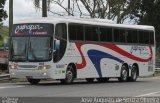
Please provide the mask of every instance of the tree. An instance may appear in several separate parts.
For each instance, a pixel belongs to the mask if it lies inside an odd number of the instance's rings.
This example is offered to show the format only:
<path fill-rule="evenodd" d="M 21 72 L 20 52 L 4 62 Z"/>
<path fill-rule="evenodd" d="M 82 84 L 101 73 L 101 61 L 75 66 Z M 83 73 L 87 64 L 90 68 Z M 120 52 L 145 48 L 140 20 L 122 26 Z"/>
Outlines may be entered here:
<path fill-rule="evenodd" d="M 45 0 L 49 3 L 47 4 L 53 3 L 58 5 L 70 15 L 73 16 L 78 15 L 75 13 L 78 9 L 79 10 L 79 14 L 81 18 L 84 15 L 82 9 L 85 8 L 91 18 L 99 18 L 113 20 L 117 22 L 118 23 L 122 23 L 129 18 L 130 20 L 134 20 L 134 22 L 137 22 L 137 16 L 139 12 L 139 8 L 141 3 L 141 0 L 68 0 L 68 5 L 68 7 L 66 7 L 66 0 Z M 34 3 L 36 7 L 39 7 L 40 3 L 40 0 L 34 0 Z M 69 3 L 71 3 L 73 7 L 70 7 L 71 5 Z"/>
<path fill-rule="evenodd" d="M 160 0 L 141 0 L 141 5 L 140 3 L 139 9 L 140 13 L 139 22 L 138 24 L 145 25 L 150 25 L 155 27 L 156 39 L 156 43 L 157 51 L 156 56 L 157 54 L 156 59 L 157 60 L 159 61 L 160 59 L 160 11 L 159 13 L 160 9 Z"/>
<path fill-rule="evenodd" d="M 2 26 L 2 21 L 6 19 L 8 17 L 6 11 L 5 12 L 4 7 L 6 0 L 0 0 L 0 23 Z"/>
<path fill-rule="evenodd" d="M 141 1 L 140 10 L 140 15 L 139 24 L 144 25 L 151 25 L 155 27 L 156 35 L 156 42 L 158 47 L 160 47 L 160 11 L 159 13 L 160 9 L 160 0 L 143 0 Z"/>
<path fill-rule="evenodd" d="M 124 21 L 125 20 L 129 18 L 132 20 L 135 19 L 135 16 L 131 15 L 138 9 L 136 9 L 139 4 L 140 6 L 140 0 L 80 0 L 85 7 L 86 9 L 89 13 L 92 18 L 101 18 L 106 19 L 104 18 L 115 20 L 113 21 L 117 21 L 117 23 L 123 23 Z"/>
<path fill-rule="evenodd" d="M 47 4 L 46 0 L 42 0 L 42 17 L 47 17 Z"/>
<path fill-rule="evenodd" d="M 50 4 L 51 0 L 42 0 L 42 12 L 42 17 L 47 17 L 47 12 L 50 6 Z M 41 8 L 40 6 L 40 2 L 41 0 L 34 0 L 34 4 L 36 8 L 37 9 Z"/>

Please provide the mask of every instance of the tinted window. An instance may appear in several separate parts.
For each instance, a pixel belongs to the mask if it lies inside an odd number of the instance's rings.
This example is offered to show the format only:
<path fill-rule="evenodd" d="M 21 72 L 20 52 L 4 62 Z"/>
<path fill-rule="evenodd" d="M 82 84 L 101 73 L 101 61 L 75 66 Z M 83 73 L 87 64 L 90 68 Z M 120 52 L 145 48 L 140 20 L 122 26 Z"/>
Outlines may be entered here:
<path fill-rule="evenodd" d="M 99 36 L 101 33 L 98 27 L 94 26 L 85 26 L 85 40 L 88 41 L 98 41 L 99 40 Z"/>
<path fill-rule="evenodd" d="M 145 44 L 149 44 L 149 31 L 141 31 L 143 30 L 139 31 L 139 43 Z"/>
<path fill-rule="evenodd" d="M 121 29 L 114 29 L 114 41 L 116 42 L 120 42 L 125 43 L 125 37 L 126 33 L 125 35 L 125 30 Z"/>
<path fill-rule="evenodd" d="M 101 27 L 100 30 L 101 31 L 100 40 L 104 42 L 111 42 L 112 40 L 112 28 Z"/>
<path fill-rule="evenodd" d="M 154 32 L 152 30 L 150 33 L 150 44 L 154 44 Z"/>
<path fill-rule="evenodd" d="M 56 27 L 56 37 L 59 38 L 63 39 L 67 39 L 67 33 L 66 24 L 60 23 L 62 24 L 57 24 Z"/>
<path fill-rule="evenodd" d="M 66 41 L 67 37 L 67 33 L 66 24 L 60 23 L 62 24 L 57 24 L 56 27 L 55 31 L 56 29 L 56 34 L 54 35 L 56 35 L 55 39 L 60 40 L 60 45 L 59 49 L 56 50 L 53 54 L 53 61 L 56 62 L 60 61 L 63 57 L 65 53 L 67 45 L 67 39 Z M 54 42 L 54 46 L 55 48 L 55 44 Z"/>
<path fill-rule="evenodd" d="M 84 40 L 84 30 L 83 25 L 77 24 L 69 24 L 69 34 L 70 40 Z"/>
<path fill-rule="evenodd" d="M 126 34 L 127 33 L 126 37 L 127 35 L 127 43 L 138 43 L 138 34 L 137 30 L 127 30 Z"/>

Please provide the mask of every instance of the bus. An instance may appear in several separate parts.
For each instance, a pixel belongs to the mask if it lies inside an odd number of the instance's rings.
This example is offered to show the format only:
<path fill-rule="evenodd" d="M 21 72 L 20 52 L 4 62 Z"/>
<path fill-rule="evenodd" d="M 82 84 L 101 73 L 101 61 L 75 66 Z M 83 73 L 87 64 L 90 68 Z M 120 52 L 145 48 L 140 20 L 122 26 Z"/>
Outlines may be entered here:
<path fill-rule="evenodd" d="M 133 25 L 115 24 L 108 21 L 95 19 L 73 18 L 64 18 L 44 18 L 28 20 L 21 21 L 14 24 L 12 32 L 10 36 L 9 66 L 11 78 L 26 78 L 30 84 L 37 84 L 43 79 L 48 79 L 59 80 L 63 83 L 68 84 L 73 83 L 73 79 L 86 79 L 86 81 L 91 83 L 95 81 L 100 82 L 107 82 L 111 78 L 118 78 L 119 82 L 136 81 L 138 77 L 144 76 L 148 76 L 153 74 L 155 70 L 155 30 L 153 26 L 139 25 Z"/>

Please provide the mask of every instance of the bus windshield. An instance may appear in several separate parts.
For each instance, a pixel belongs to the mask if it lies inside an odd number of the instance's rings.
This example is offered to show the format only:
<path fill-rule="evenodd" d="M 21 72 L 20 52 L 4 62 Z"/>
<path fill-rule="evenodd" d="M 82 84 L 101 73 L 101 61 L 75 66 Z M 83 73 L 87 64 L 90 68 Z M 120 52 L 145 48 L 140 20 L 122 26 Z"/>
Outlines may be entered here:
<path fill-rule="evenodd" d="M 51 47 L 50 43 L 51 45 L 50 41 L 50 37 L 31 37 L 29 43 L 28 58 L 29 61 L 38 61 L 49 60 L 51 56 L 50 51 L 51 51 Z"/>
<path fill-rule="evenodd" d="M 12 37 L 11 42 L 11 48 L 10 59 L 13 61 L 30 61 L 34 62 L 39 61 L 46 61 L 51 59 L 51 39 L 53 38 L 49 37 L 45 37 L 41 36 L 43 37 Z"/>
<path fill-rule="evenodd" d="M 14 60 L 25 61 L 26 59 L 26 53 L 27 45 L 28 37 L 14 37 L 13 39 L 12 37 L 11 46 L 11 59 Z"/>
<path fill-rule="evenodd" d="M 10 47 L 11 47 L 10 52 L 10 59 L 11 61 L 15 61 L 26 62 L 26 61 L 33 62 L 42 61 L 40 62 L 47 61 L 51 60 L 52 48 L 52 40 L 54 32 L 54 26 L 53 24 L 45 23 L 25 23 L 23 24 L 15 24 L 13 25 L 13 29 L 11 34 L 11 38 Z"/>

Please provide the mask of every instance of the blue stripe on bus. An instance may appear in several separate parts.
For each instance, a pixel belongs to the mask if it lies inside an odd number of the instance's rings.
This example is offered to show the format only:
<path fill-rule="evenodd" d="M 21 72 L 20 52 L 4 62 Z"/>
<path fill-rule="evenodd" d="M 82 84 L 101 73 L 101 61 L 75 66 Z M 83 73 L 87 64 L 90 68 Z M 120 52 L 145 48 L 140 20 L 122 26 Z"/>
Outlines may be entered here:
<path fill-rule="evenodd" d="M 102 77 L 102 74 L 100 64 L 101 59 L 106 58 L 112 59 L 118 62 L 123 63 L 124 63 L 124 61 L 116 57 L 104 52 L 96 50 L 89 50 L 88 53 L 88 55 L 90 59 L 94 65 L 96 69 L 96 70 L 98 73 L 99 77 Z"/>

